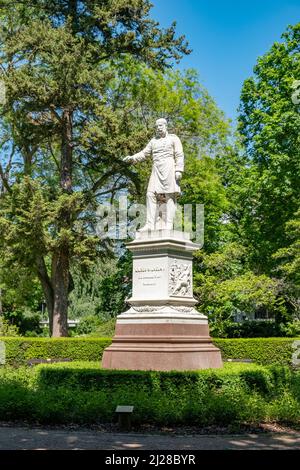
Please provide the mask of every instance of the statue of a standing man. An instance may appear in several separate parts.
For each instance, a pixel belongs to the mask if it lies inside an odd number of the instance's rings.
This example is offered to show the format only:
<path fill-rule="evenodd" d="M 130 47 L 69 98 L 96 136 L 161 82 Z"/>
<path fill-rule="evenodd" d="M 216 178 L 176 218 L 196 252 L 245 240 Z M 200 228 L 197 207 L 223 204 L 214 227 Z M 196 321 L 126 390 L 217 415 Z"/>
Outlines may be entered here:
<path fill-rule="evenodd" d="M 167 121 L 162 118 L 156 121 L 156 134 L 142 151 L 132 156 L 125 157 L 124 161 L 134 162 L 142 161 L 151 155 L 153 162 L 152 171 L 148 185 L 147 194 L 147 220 L 146 225 L 139 231 L 156 230 L 158 221 L 159 202 L 164 200 L 166 212 L 164 225 L 159 227 L 165 229 L 172 230 L 176 209 L 176 198 L 180 193 L 180 182 L 184 168 L 184 157 L 182 145 L 180 139 L 174 134 L 168 134 L 167 127 Z"/>

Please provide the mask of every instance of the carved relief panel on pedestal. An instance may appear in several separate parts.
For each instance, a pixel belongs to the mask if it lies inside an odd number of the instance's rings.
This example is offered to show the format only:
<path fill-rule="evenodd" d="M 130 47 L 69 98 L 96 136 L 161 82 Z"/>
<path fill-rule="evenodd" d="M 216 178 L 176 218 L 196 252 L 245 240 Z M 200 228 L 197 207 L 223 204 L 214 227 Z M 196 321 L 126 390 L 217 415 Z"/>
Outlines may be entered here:
<path fill-rule="evenodd" d="M 193 293 L 192 292 L 192 263 L 187 263 L 181 262 L 177 260 L 174 260 L 171 265 L 169 271 L 169 281 L 168 288 L 170 296 L 192 297 Z"/>

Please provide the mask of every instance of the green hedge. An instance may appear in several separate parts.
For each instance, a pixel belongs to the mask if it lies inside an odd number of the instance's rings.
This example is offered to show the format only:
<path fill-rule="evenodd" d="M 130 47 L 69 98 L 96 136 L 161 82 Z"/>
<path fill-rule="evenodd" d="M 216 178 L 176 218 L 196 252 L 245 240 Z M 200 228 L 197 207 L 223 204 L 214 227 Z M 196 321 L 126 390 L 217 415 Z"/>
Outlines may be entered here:
<path fill-rule="evenodd" d="M 15 366 L 26 365 L 32 359 L 68 359 L 73 360 L 100 361 L 102 357 L 103 351 L 111 342 L 111 338 L 38 338 L 0 337 L 0 341 L 4 341 L 6 346 L 6 364 Z"/>
<path fill-rule="evenodd" d="M 292 350 L 292 345 L 295 340 L 299 340 L 300 338 L 243 338 L 241 339 L 214 339 L 213 341 L 216 346 L 220 348 L 223 359 L 250 359 L 258 364 L 266 365 L 270 364 L 291 365 L 293 349 Z"/>
<path fill-rule="evenodd" d="M 38 338 L 0 337 L 0 341 L 4 341 L 6 345 L 6 360 L 8 365 L 26 365 L 30 359 L 65 359 L 76 360 L 99 361 L 102 357 L 103 351 L 111 342 L 111 338 L 89 338 L 85 337 L 73 338 L 60 338 L 56 339 L 46 338 Z M 216 346 L 220 348 L 224 359 L 250 359 L 258 364 L 265 365 L 271 364 L 290 365 L 292 356 L 292 343 L 296 338 L 253 338 L 249 339 L 214 339 L 213 341 Z"/>
<path fill-rule="evenodd" d="M 226 364 L 222 369 L 206 369 L 195 371 L 138 371 L 101 369 L 98 363 L 90 362 L 77 362 L 79 363 L 37 365 L 36 382 L 40 387 L 65 387 L 73 389 L 100 391 L 110 393 L 117 389 L 146 390 L 150 397 L 156 392 L 170 396 L 175 396 L 184 393 L 201 394 L 205 395 L 208 390 L 219 390 L 226 385 L 242 384 L 247 387 L 249 391 L 259 391 L 270 396 L 274 391 L 275 387 L 280 388 L 290 383 L 292 374 L 290 368 L 279 366 L 264 367 L 254 364 Z"/>
<path fill-rule="evenodd" d="M 285 421 L 300 423 L 300 375 L 291 371 L 288 367 L 279 366 L 265 367 L 252 364 L 226 364 L 224 368 L 187 372 L 125 371 L 101 370 L 98 363 L 86 363 L 41 365 L 31 368 L 12 369 L 8 367 L 0 368 L 0 420 L 24 420 L 43 423 L 104 423 L 116 420 L 115 409 L 117 405 L 134 405 L 133 424 L 149 423 L 161 425 L 171 424 L 198 425 L 223 425 L 245 423 L 257 423 L 263 421 Z"/>

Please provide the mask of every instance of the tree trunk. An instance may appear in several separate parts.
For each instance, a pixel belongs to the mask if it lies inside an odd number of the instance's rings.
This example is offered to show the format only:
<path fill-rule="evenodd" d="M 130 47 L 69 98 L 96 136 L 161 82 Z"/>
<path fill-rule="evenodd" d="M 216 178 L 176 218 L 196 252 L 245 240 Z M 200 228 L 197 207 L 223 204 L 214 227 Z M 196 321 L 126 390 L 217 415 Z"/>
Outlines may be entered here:
<path fill-rule="evenodd" d="M 54 290 L 54 303 L 53 307 L 52 332 L 52 337 L 61 337 L 68 336 L 68 325 L 67 321 L 68 315 L 68 304 L 69 282 L 69 255 L 66 249 L 60 251 L 54 255 L 53 263 L 52 282 Z"/>
<path fill-rule="evenodd" d="M 60 181 L 61 187 L 65 192 L 70 193 L 72 192 L 72 158 L 73 154 L 72 139 L 72 111 L 70 108 L 66 108 L 63 113 L 62 118 L 62 141 L 61 164 L 61 168 Z M 70 221 L 70 215 L 66 210 L 65 216 L 65 220 L 62 220 L 62 226 L 69 227 Z"/>
<path fill-rule="evenodd" d="M 36 261 L 37 269 L 38 276 L 41 283 L 46 302 L 47 309 L 49 318 L 49 326 L 50 334 L 52 337 L 53 321 L 53 316 L 54 302 L 53 289 L 51 281 L 48 274 L 44 259 L 43 257 L 38 257 Z"/>
<path fill-rule="evenodd" d="M 68 336 L 68 325 L 67 321 L 68 315 L 68 300 L 69 290 L 70 268 L 70 257 L 68 240 L 66 238 L 57 249 L 52 260 L 52 281 L 54 305 L 53 303 L 52 336 L 55 337 Z M 64 193 L 71 194 L 72 190 L 72 156 L 73 152 L 72 143 L 72 109 L 66 108 L 63 113 L 62 120 L 62 141 L 61 164 L 60 184 Z M 58 226 L 59 232 L 65 229 L 69 230 L 71 226 L 71 215 L 69 207 L 65 207 L 62 211 Z"/>

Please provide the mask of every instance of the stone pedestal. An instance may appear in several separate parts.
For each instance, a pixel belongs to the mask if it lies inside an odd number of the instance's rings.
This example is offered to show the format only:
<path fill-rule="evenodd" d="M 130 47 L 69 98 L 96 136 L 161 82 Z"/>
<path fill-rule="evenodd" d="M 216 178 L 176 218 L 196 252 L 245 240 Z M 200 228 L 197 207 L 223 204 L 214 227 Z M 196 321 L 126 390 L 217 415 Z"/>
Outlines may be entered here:
<path fill-rule="evenodd" d="M 116 330 L 112 344 L 104 351 L 102 363 L 103 368 L 114 369 L 147 370 L 191 370 L 222 367 L 221 353 L 212 343 L 209 333 L 207 317 L 199 313 L 193 306 L 197 303 L 193 296 L 192 275 L 192 254 L 199 246 L 190 241 L 188 234 L 180 232 L 167 230 L 149 232 L 138 232 L 135 240 L 127 244 L 127 248 L 133 253 L 133 283 L 132 296 L 128 301 L 130 309 L 117 317 Z"/>

